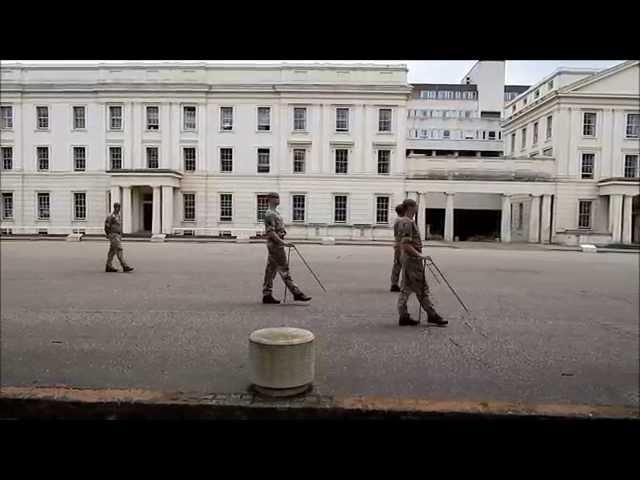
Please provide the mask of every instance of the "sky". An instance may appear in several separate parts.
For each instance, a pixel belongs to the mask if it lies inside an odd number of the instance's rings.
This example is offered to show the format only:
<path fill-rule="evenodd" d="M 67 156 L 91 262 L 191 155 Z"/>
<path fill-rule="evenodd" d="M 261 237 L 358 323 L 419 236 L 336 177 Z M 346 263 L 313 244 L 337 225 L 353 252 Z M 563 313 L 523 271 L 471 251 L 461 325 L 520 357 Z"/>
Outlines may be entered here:
<path fill-rule="evenodd" d="M 314 60 L 310 61 L 296 60 L 285 63 L 342 63 L 406 64 L 409 68 L 408 79 L 409 83 L 459 83 L 462 78 L 476 62 L 476 60 L 464 61 L 402 61 L 398 60 L 354 61 Z M 515 85 L 531 85 L 542 79 L 560 67 L 604 69 L 620 63 L 625 60 L 599 60 L 595 61 L 583 60 L 555 60 L 551 61 L 506 61 L 505 72 L 505 83 Z M 54 64 L 59 63 L 75 64 L 92 63 L 126 63 L 126 61 L 102 61 L 98 60 L 84 61 L 18 61 L 20 63 Z M 225 60 L 221 61 L 210 60 L 211 63 L 257 63 L 261 64 L 282 63 L 281 61 L 250 60 L 234 61 Z M 144 62 L 154 63 L 159 62 L 167 62 L 167 60 L 157 61 L 149 60 Z"/>

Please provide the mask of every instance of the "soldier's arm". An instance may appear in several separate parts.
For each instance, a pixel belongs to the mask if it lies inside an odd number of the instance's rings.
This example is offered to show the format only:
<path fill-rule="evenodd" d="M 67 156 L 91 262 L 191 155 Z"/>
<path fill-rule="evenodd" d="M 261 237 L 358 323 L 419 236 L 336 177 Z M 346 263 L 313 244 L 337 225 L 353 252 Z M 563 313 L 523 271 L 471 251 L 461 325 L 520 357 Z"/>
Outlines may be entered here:
<path fill-rule="evenodd" d="M 411 256 L 418 257 L 422 257 L 421 253 L 416 250 L 412 243 L 412 224 L 407 222 L 399 225 L 399 232 L 400 244 L 402 251 Z"/>
<path fill-rule="evenodd" d="M 111 231 L 111 215 L 110 215 L 106 217 L 104 226 L 104 230 L 106 235 L 109 235 Z"/>
<path fill-rule="evenodd" d="M 275 231 L 275 227 L 274 220 L 273 216 L 269 214 L 266 214 L 264 219 L 265 225 L 265 235 L 266 237 L 279 245 L 286 245 Z"/>

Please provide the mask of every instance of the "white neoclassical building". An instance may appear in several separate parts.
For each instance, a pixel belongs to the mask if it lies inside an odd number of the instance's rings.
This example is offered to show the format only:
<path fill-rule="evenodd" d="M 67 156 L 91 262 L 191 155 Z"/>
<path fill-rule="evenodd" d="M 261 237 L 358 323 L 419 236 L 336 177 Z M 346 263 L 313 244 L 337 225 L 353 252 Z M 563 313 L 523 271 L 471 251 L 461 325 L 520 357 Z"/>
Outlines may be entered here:
<path fill-rule="evenodd" d="M 405 66 L 355 65 L 317 65 L 104 64 L 89 66 L 56 65 L 52 66 L 16 65 L 2 67 L 2 224 L 3 232 L 65 234 L 75 228 L 88 234 L 101 232 L 105 214 L 115 201 L 122 203 L 124 234 L 138 233 L 252 236 L 263 230 L 262 216 L 266 207 L 265 194 L 273 190 L 281 193 L 281 210 L 293 237 L 333 236 L 339 238 L 391 238 L 392 206 L 404 199 L 406 116 L 406 105 L 410 90 Z"/>

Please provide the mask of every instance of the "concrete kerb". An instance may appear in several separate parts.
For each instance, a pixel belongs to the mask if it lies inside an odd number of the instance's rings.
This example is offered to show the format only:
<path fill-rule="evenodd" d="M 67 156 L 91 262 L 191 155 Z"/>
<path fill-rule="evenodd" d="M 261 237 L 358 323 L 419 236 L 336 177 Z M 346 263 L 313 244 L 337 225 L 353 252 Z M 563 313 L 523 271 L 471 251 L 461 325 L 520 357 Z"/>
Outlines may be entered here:
<path fill-rule="evenodd" d="M 181 392 L 173 393 L 137 389 L 105 389 L 99 390 L 63 387 L 3 387 L 0 393 L 0 419 L 79 419 L 257 419 L 420 419 L 429 420 L 468 419 L 484 419 L 501 420 L 512 419 L 576 421 L 617 420 L 640 420 L 637 406 L 579 405 L 530 405 L 502 402 L 451 401 L 373 397 L 334 397 L 311 394 L 291 399 L 266 399 L 249 393 L 196 395 Z"/>

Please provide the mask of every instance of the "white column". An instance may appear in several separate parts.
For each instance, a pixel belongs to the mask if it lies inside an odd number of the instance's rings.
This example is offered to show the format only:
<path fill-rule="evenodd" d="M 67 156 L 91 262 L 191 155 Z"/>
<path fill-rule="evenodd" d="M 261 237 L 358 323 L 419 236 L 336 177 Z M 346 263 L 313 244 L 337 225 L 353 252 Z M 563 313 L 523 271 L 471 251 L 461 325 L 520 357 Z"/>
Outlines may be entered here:
<path fill-rule="evenodd" d="M 161 225 L 160 221 L 161 209 L 161 187 L 157 186 L 153 186 L 152 221 L 152 234 L 156 234 L 161 233 Z"/>
<path fill-rule="evenodd" d="M 121 203 L 120 191 L 120 187 L 118 186 L 112 186 L 111 189 L 111 200 L 110 211 L 113 211 L 113 205 L 116 203 Z"/>
<path fill-rule="evenodd" d="M 454 235 L 454 193 L 445 193 L 446 197 L 445 221 L 444 230 L 444 240 L 449 242 L 453 241 Z"/>
<path fill-rule="evenodd" d="M 627 244 L 632 244 L 632 208 L 633 196 L 629 195 L 625 195 L 623 205 L 623 218 L 622 239 L 622 243 Z"/>
<path fill-rule="evenodd" d="M 542 209 L 541 226 L 540 233 L 541 239 L 541 243 L 546 244 L 550 243 L 551 217 L 551 195 L 542 195 Z"/>
<path fill-rule="evenodd" d="M 132 216 L 131 187 L 122 187 L 122 194 L 123 195 L 122 202 L 122 225 L 123 233 L 127 234 L 132 232 Z"/>
<path fill-rule="evenodd" d="M 426 238 L 426 214 L 425 210 L 426 204 L 426 193 L 418 193 L 418 218 L 417 222 L 422 241 Z"/>
<path fill-rule="evenodd" d="M 501 242 L 506 243 L 511 242 L 511 200 L 509 195 L 503 194 L 502 199 L 501 226 Z"/>
<path fill-rule="evenodd" d="M 531 243 L 540 243 L 540 234 L 539 227 L 540 219 L 539 215 L 540 205 L 540 195 L 532 195 L 531 197 L 529 217 L 529 237 L 528 241 Z"/>
<path fill-rule="evenodd" d="M 609 229 L 612 235 L 612 243 L 620 243 L 622 240 L 622 218 L 623 194 L 612 194 L 609 198 Z"/>
<path fill-rule="evenodd" d="M 162 186 L 162 233 L 167 234 L 171 234 L 173 225 L 173 187 L 169 186 Z M 154 210 L 155 208 L 155 188 L 154 190 Z"/>

